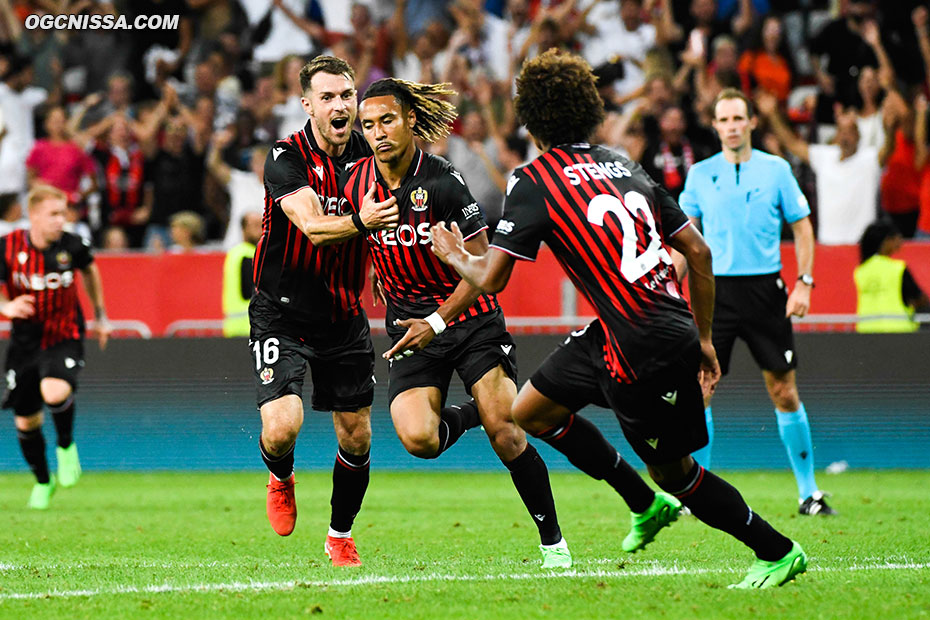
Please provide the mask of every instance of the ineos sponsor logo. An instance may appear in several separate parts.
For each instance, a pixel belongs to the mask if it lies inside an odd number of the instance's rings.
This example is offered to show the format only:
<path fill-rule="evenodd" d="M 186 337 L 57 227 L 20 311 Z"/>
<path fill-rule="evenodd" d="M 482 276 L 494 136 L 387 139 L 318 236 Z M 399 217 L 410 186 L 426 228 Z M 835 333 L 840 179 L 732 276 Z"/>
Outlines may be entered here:
<path fill-rule="evenodd" d="M 26 274 L 22 272 L 13 272 L 12 277 L 14 284 L 23 289 L 36 291 L 49 290 L 53 290 L 70 287 L 74 281 L 74 275 L 72 270 L 61 272 L 53 272 L 45 274 Z"/>
<path fill-rule="evenodd" d="M 422 222 L 414 228 L 411 224 L 402 224 L 395 230 L 382 230 L 371 235 L 374 240 L 382 245 L 391 246 L 401 245 L 407 247 L 411 247 L 418 244 L 425 245 L 431 243 L 430 222 Z"/>

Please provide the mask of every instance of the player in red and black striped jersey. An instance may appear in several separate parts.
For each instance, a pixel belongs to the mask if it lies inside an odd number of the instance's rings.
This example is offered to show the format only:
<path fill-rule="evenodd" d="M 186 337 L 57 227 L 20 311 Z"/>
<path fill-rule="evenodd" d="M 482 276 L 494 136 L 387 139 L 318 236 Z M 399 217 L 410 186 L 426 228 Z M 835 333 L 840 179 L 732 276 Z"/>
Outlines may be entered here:
<path fill-rule="evenodd" d="M 651 541 L 660 529 L 675 519 L 683 503 L 701 520 L 736 537 L 753 549 L 759 559 L 738 587 L 767 587 L 787 582 L 807 567 L 803 550 L 750 510 L 737 490 L 692 460 L 691 452 L 707 443 L 703 398 L 719 382 L 720 370 L 711 340 L 714 294 L 710 249 L 676 204 L 638 165 L 607 149 L 589 146 L 585 141 L 605 116 L 590 67 L 580 58 L 550 51 L 524 64 L 517 85 L 516 111 L 543 154 L 516 172 L 509 181 L 503 216 L 496 230 L 492 247 L 483 257 L 467 250 L 457 226 L 433 228 L 433 251 L 481 291 L 498 292 L 508 283 L 516 259 L 534 260 L 540 243 L 545 241 L 576 286 L 595 307 L 599 319 L 571 335 L 532 376 L 515 401 L 513 416 L 523 428 L 563 452 L 577 468 L 614 486 L 633 511 L 632 530 L 622 544 L 626 551 L 638 551 Z M 654 493 L 591 423 L 575 413 L 589 402 L 614 409 L 625 436 L 664 493 Z M 683 253 L 690 269 L 693 317 L 680 293 L 669 246 Z"/>
<path fill-rule="evenodd" d="M 312 408 L 319 411 L 332 411 L 338 446 L 334 468 L 330 530 L 324 546 L 334 565 L 360 565 L 350 529 L 360 507 L 369 481 L 370 413 L 374 390 L 374 353 L 367 319 L 359 300 L 365 279 L 367 246 L 362 233 L 396 226 L 397 210 L 393 199 L 377 203 L 368 195 L 354 214 L 347 210 L 340 191 L 346 172 L 357 160 L 371 154 L 362 137 L 352 129 L 358 111 L 353 69 L 342 59 L 320 55 L 301 69 L 302 104 L 310 117 L 305 128 L 272 145 L 263 170 L 266 194 L 262 233 L 253 262 L 256 293 L 249 304 L 250 346 L 262 424 L 259 448 L 269 472 L 267 513 L 274 531 L 285 536 L 292 532 L 297 518 L 294 491 L 294 447 L 303 419 L 302 384 L 309 363 L 313 385 Z"/>
<path fill-rule="evenodd" d="M 455 117 L 454 106 L 438 98 L 452 93 L 443 85 L 427 85 L 386 78 L 371 85 L 363 95 L 359 113 L 363 132 L 375 155 L 356 164 L 344 190 L 352 206 L 361 205 L 364 193 L 374 186 L 376 200 L 395 198 L 401 215 L 397 229 L 369 234 L 377 284 L 387 308 L 387 329 L 394 346 L 383 355 L 390 361 L 389 406 L 397 433 L 408 452 L 422 458 L 436 458 L 470 428 L 483 424 L 496 453 L 510 471 L 516 488 L 538 526 L 545 567 L 570 567 L 572 558 L 560 532 L 545 463 L 512 420 L 509 409 L 516 394 L 515 348 L 495 296 L 481 294 L 431 253 L 429 228 L 440 220 L 457 221 L 466 238 L 466 246 L 483 253 L 488 245 L 485 219 L 460 174 L 444 159 L 424 153 L 414 143 L 414 135 L 429 142 L 448 134 L 448 126 Z M 452 372 L 457 372 L 473 399 L 461 405 L 444 407 Z"/>
<path fill-rule="evenodd" d="M 76 445 L 73 440 L 74 402 L 78 373 L 84 364 L 83 355 L 84 319 L 78 299 L 76 272 L 82 272 L 84 286 L 95 309 L 100 347 L 105 348 L 110 331 L 104 308 L 101 278 L 88 243 L 77 236 L 64 231 L 67 198 L 63 192 L 49 186 L 36 186 L 28 196 L 29 227 L 0 238 L 0 282 L 5 284 L 6 296 L 0 295 L 0 313 L 12 320 L 11 337 L 5 365 L 6 393 L 2 407 L 14 409 L 17 432 L 22 452 L 37 480 L 28 504 L 31 508 L 46 509 L 57 481 L 50 476 L 42 431 L 44 404 L 51 411 L 57 434 L 58 485 L 68 487 L 76 484 L 81 472 Z"/>

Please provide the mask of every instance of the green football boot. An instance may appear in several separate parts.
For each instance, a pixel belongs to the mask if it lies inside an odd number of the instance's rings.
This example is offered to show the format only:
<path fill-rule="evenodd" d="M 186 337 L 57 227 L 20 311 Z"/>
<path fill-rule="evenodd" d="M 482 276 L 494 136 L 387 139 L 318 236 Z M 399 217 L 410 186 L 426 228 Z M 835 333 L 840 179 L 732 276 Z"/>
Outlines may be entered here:
<path fill-rule="evenodd" d="M 39 510 L 45 510 L 49 508 L 51 498 L 56 488 L 56 482 L 53 476 L 48 483 L 36 483 L 33 488 L 27 504 L 28 508 Z"/>
<path fill-rule="evenodd" d="M 652 541 L 660 530 L 678 519 L 682 506 L 679 500 L 672 495 L 660 491 L 655 493 L 654 501 L 647 510 L 641 513 L 631 513 L 632 526 L 630 531 L 622 542 L 623 551 L 634 553 L 643 548 Z"/>
<path fill-rule="evenodd" d="M 798 575 L 806 571 L 807 565 L 807 558 L 801 546 L 796 542 L 792 541 L 793 545 L 791 549 L 784 557 L 779 560 L 771 562 L 757 559 L 741 582 L 728 586 L 732 589 L 760 589 L 780 586 L 792 580 Z"/>
<path fill-rule="evenodd" d="M 66 448 L 56 447 L 56 453 L 58 464 L 58 483 L 65 488 L 74 486 L 80 478 L 82 472 L 77 450 L 76 443 L 72 442 L 70 446 Z"/>
<path fill-rule="evenodd" d="M 542 567 L 545 569 L 568 568 L 572 568 L 572 556 L 564 538 L 558 543 L 551 546 L 546 546 L 540 545 L 539 547 L 543 557 L 543 562 Z"/>

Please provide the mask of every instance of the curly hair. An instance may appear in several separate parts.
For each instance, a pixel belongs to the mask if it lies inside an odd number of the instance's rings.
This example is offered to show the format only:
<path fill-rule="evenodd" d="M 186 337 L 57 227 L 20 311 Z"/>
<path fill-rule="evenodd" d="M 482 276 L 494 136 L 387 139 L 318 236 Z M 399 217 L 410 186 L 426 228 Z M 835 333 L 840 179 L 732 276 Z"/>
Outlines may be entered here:
<path fill-rule="evenodd" d="M 299 73 L 300 85 L 302 93 L 306 93 L 310 89 L 312 77 L 317 73 L 321 72 L 338 76 L 343 75 L 355 83 L 355 73 L 351 66 L 343 59 L 331 56 L 320 55 L 311 60 L 310 62 L 303 66 Z"/>
<path fill-rule="evenodd" d="M 517 94 L 514 104 L 518 119 L 537 140 L 547 147 L 570 143 L 586 141 L 605 117 L 604 103 L 597 90 L 596 79 L 589 64 L 579 56 L 561 53 L 555 49 L 550 50 L 524 63 L 517 79 Z"/>
<path fill-rule="evenodd" d="M 386 78 L 374 82 L 364 93 L 361 100 L 382 96 L 392 96 L 406 109 L 413 109 L 416 115 L 416 123 L 413 128 L 414 136 L 431 143 L 449 135 L 452 122 L 457 118 L 457 112 L 453 104 L 438 97 L 457 95 L 449 83 L 431 84 L 424 84 L 393 78 Z"/>

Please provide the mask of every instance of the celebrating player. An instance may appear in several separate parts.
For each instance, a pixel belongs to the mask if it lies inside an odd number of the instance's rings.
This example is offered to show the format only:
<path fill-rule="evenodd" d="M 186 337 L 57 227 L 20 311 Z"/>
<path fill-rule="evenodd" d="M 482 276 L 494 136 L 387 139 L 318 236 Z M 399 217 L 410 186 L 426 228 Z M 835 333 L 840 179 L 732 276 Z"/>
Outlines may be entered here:
<path fill-rule="evenodd" d="M 37 479 L 27 504 L 32 509 L 47 509 L 56 486 L 55 478 L 50 476 L 42 430 L 44 403 L 51 412 L 57 435 L 58 484 L 68 488 L 78 481 L 81 471 L 77 448 L 73 438 L 77 376 L 84 364 L 83 353 L 84 321 L 75 283 L 75 270 L 82 271 L 84 287 L 94 307 L 100 348 L 105 349 L 110 331 L 105 311 L 101 277 L 88 244 L 78 236 L 65 231 L 67 195 L 52 186 L 38 185 L 27 196 L 30 228 L 16 231 L 0 239 L 0 281 L 6 284 L 8 298 L 0 296 L 0 313 L 12 320 L 11 340 L 5 366 L 7 391 L 2 407 L 13 409 L 18 437 L 23 456 Z"/>
<path fill-rule="evenodd" d="M 447 161 L 423 152 L 414 144 L 413 137 L 431 142 L 448 134 L 455 107 L 437 97 L 453 93 L 441 85 L 427 85 L 386 78 L 372 84 L 361 98 L 360 117 L 363 132 L 375 155 L 355 165 L 345 190 L 352 205 L 361 204 L 363 195 L 373 187 L 378 200 L 396 198 L 400 213 L 398 228 L 369 235 L 377 280 L 375 286 L 387 308 L 387 329 L 394 345 L 384 356 L 390 363 L 389 409 L 401 443 L 416 457 L 434 459 L 447 450 L 469 429 L 483 424 L 495 452 L 510 471 L 512 480 L 539 530 L 544 568 L 571 567 L 571 555 L 559 528 L 546 465 L 511 417 L 511 405 L 516 394 L 516 366 L 514 344 L 495 296 L 482 294 L 429 252 L 430 226 L 443 220 L 459 222 L 469 249 L 482 254 L 488 246 L 486 221 L 460 174 Z M 473 399 L 460 405 L 444 406 L 453 370 L 458 373 Z"/>
<path fill-rule="evenodd" d="M 575 284 L 595 308 L 599 319 L 572 335 L 536 371 L 514 402 L 514 418 L 521 426 L 567 456 L 575 466 L 595 478 L 611 481 L 634 511 L 648 512 L 651 492 L 628 465 L 621 480 L 620 456 L 591 423 L 574 413 L 589 403 L 605 404 L 614 410 L 625 436 L 657 484 L 685 504 L 697 518 L 751 546 L 758 559 L 738 588 L 757 588 L 781 585 L 806 569 L 806 558 L 800 546 L 782 535 L 749 508 L 736 489 L 695 462 L 689 453 L 707 443 L 701 392 L 712 392 L 721 374 L 711 340 L 714 288 L 709 247 L 676 204 L 640 167 L 612 151 L 585 143 L 605 115 L 590 67 L 582 59 L 551 50 L 524 64 L 517 82 L 516 111 L 543 154 L 510 177 L 503 215 L 490 250 L 483 257 L 467 250 L 458 224 L 433 228 L 433 251 L 481 291 L 497 292 L 506 286 L 516 259 L 535 260 L 541 241 L 545 241 Z M 692 313 L 680 294 L 667 243 L 685 255 L 691 270 Z"/>
<path fill-rule="evenodd" d="M 370 411 L 374 388 L 374 354 L 367 317 L 359 302 L 365 278 L 366 242 L 359 232 L 395 227 L 398 215 L 393 198 L 377 204 L 366 196 L 359 211 L 350 215 L 340 191 L 341 179 L 347 168 L 370 152 L 361 135 L 352 130 L 358 111 L 353 69 L 342 59 L 320 55 L 301 69 L 302 105 L 310 118 L 304 129 L 275 144 L 266 159 L 264 181 L 266 193 L 262 235 L 257 245 L 254 263 L 255 294 L 249 306 L 251 355 L 262 422 L 260 453 L 270 472 L 266 512 L 275 532 L 285 537 L 294 530 L 297 513 L 294 491 L 294 446 L 303 421 L 302 384 L 309 363 L 313 386 L 312 408 L 319 411 L 332 411 L 338 446 L 333 473 L 331 524 L 324 548 L 334 565 L 361 565 L 350 530 L 369 483 Z"/>

